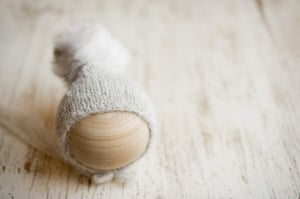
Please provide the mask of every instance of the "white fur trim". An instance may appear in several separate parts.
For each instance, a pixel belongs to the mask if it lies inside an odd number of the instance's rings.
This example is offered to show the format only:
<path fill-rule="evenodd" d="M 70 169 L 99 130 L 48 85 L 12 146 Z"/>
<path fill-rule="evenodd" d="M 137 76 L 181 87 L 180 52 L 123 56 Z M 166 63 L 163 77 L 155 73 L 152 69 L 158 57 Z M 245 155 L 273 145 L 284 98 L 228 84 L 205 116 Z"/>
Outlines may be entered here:
<path fill-rule="evenodd" d="M 115 39 L 111 35 L 104 27 L 99 24 L 95 23 L 89 23 L 69 28 L 65 33 L 58 35 L 55 41 L 54 51 L 55 59 L 54 58 L 55 63 L 54 72 L 59 76 L 64 77 L 67 82 L 68 82 L 74 78 L 80 69 L 81 64 L 93 64 L 104 67 L 106 69 L 113 72 L 122 72 L 124 68 L 130 61 L 130 56 L 126 49 Z"/>

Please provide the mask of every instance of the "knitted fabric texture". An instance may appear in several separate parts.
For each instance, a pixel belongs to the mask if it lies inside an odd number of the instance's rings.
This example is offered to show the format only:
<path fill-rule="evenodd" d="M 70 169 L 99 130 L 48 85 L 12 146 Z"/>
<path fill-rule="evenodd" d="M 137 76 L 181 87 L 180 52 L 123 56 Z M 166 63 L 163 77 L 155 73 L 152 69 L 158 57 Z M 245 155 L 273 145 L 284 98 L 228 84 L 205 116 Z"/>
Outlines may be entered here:
<path fill-rule="evenodd" d="M 79 120 L 92 114 L 116 111 L 132 112 L 144 119 L 147 123 L 150 131 L 150 140 L 146 151 L 148 151 L 154 129 L 154 124 L 155 122 L 152 109 L 148 97 L 144 94 L 143 90 L 137 87 L 128 81 L 122 78 L 117 74 L 109 72 L 99 65 L 85 64 L 81 68 L 73 82 L 70 85 L 58 108 L 57 123 L 57 131 L 60 139 L 60 143 L 62 154 L 65 160 L 69 162 L 81 172 L 89 176 L 98 175 L 105 175 L 110 171 L 106 171 L 94 169 L 80 163 L 80 162 L 73 158 L 68 146 L 67 140 L 69 131 Z M 116 169 L 114 171 L 120 171 L 124 168 Z M 138 160 L 130 164 L 135 164 Z"/>

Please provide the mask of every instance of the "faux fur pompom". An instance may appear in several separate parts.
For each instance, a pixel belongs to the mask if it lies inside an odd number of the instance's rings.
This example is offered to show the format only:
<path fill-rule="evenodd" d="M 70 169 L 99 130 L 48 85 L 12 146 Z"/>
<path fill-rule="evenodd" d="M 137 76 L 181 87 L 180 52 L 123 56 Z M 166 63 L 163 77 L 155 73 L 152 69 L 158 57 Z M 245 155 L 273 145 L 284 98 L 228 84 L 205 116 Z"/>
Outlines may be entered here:
<path fill-rule="evenodd" d="M 124 66 L 128 64 L 130 57 L 128 51 L 114 38 L 111 35 L 104 27 L 99 24 L 95 23 L 87 23 L 89 24 L 79 25 L 70 28 L 65 32 L 58 35 L 55 41 L 54 52 L 54 72 L 59 76 L 65 79 L 65 81 L 69 83 L 73 82 L 76 78 L 78 73 L 85 64 L 91 64 L 103 67 L 108 70 L 115 72 L 119 72 L 123 71 Z"/>

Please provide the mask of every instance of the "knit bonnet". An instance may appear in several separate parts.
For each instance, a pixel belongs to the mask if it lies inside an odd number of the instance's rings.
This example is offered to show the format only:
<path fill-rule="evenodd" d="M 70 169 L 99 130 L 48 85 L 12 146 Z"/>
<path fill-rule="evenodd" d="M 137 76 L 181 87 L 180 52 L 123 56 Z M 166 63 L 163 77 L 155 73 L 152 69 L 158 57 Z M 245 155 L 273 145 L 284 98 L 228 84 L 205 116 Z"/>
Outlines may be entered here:
<path fill-rule="evenodd" d="M 62 77 L 69 87 L 61 101 L 57 113 L 57 131 L 59 138 L 62 156 L 70 163 L 81 172 L 89 176 L 101 176 L 110 173 L 121 172 L 123 168 L 119 168 L 112 171 L 106 171 L 95 169 L 81 163 L 74 158 L 70 152 L 67 140 L 69 130 L 79 122 L 80 120 L 93 114 L 111 112 L 116 111 L 133 113 L 142 118 L 148 125 L 150 136 L 150 140 L 146 151 L 149 149 L 153 134 L 155 123 L 153 111 L 149 100 L 143 90 L 120 75 L 122 68 L 129 62 L 129 55 L 124 47 L 122 47 L 100 24 L 88 24 L 77 26 L 58 36 L 56 40 L 54 52 L 55 58 L 55 66 L 54 71 L 58 76 Z M 131 164 L 135 164 L 140 160 L 137 160 Z"/>

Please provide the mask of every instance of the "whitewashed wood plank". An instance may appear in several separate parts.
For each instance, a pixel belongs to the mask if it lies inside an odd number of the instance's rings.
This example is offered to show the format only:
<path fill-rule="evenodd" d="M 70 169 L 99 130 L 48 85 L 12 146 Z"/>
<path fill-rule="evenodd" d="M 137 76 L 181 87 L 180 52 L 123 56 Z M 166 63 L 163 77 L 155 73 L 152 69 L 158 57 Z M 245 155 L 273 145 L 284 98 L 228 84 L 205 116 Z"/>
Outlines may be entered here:
<path fill-rule="evenodd" d="M 64 164 L 41 154 L 9 135 L 7 131 L 1 129 L 0 148 L 0 196 L 6 198 L 99 198 L 298 198 L 300 189 L 299 162 L 299 108 L 299 57 L 300 47 L 297 39 L 299 23 L 297 9 L 300 4 L 296 1 L 158 1 L 123 1 L 117 2 L 92 1 L 88 3 L 67 1 L 15 1 L 3 1 L 0 22 L 0 60 L 0 85 L 1 103 L 16 103 L 18 98 L 25 95 L 41 108 L 49 104 L 46 93 L 60 97 L 61 93 L 55 93 L 56 88 L 61 88 L 59 80 L 52 75 L 50 69 L 52 45 L 51 40 L 54 33 L 70 22 L 86 19 L 93 19 L 101 22 L 130 49 L 133 55 L 133 62 L 129 67 L 126 75 L 142 85 L 149 93 L 155 103 L 160 124 L 160 141 L 157 146 L 157 156 L 148 158 L 149 162 L 144 164 L 145 170 L 136 183 L 123 186 L 112 184 L 96 186 Z"/>

